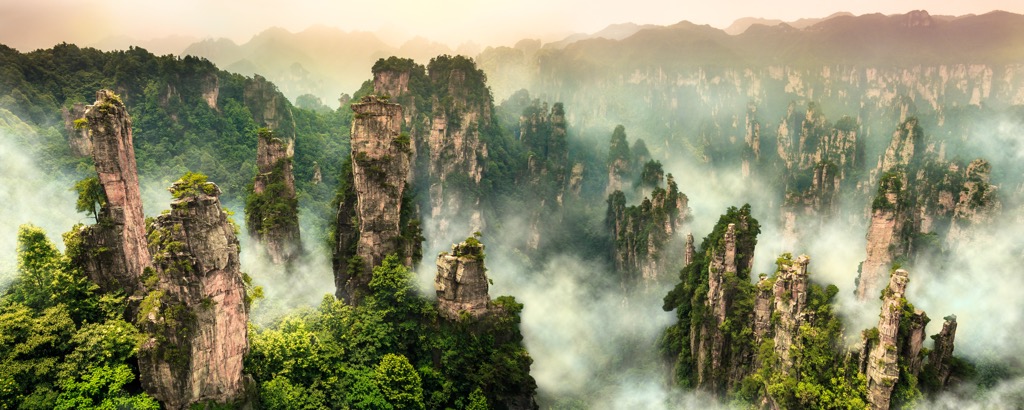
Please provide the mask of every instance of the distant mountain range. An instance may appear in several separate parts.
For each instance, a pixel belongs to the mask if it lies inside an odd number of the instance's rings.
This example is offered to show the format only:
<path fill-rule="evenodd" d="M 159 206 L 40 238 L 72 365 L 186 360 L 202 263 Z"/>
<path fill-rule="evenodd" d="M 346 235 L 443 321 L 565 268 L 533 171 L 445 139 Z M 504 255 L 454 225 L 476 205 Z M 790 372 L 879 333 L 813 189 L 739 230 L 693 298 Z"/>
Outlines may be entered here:
<path fill-rule="evenodd" d="M 476 57 L 490 77 L 520 80 L 524 76 L 498 72 L 538 66 L 537 56 L 543 55 L 547 62 L 571 65 L 573 60 L 588 65 L 622 67 L 725 65 L 916 64 L 937 64 L 955 62 L 1024 63 L 1024 16 L 1000 11 L 980 15 L 950 16 L 932 16 L 924 10 L 895 15 L 872 14 L 857 16 L 842 11 L 823 18 L 810 18 L 787 22 L 749 17 L 737 20 L 725 30 L 684 21 L 670 26 L 642 25 L 628 23 L 611 25 L 595 33 L 579 33 L 545 44 L 537 40 L 523 40 L 514 47 L 488 47 L 481 52 L 479 45 L 465 46 L 455 50 L 445 45 L 418 36 L 397 47 L 387 43 L 378 34 L 317 26 L 295 33 L 279 28 L 267 29 L 242 45 L 227 39 L 207 39 L 184 45 L 193 38 L 171 37 L 134 44 L 158 54 L 175 53 L 204 57 L 226 70 L 249 76 L 259 74 L 274 82 L 292 100 L 303 94 L 314 94 L 330 107 L 337 107 L 336 100 L 343 93 L 352 94 L 369 77 L 370 68 L 377 59 L 394 55 L 413 59 L 423 64 L 439 54 L 464 54 Z M 102 49 L 127 48 L 132 39 L 113 38 L 93 45 Z M 498 97 L 507 95 L 506 89 L 526 88 L 527 84 L 504 84 L 499 80 L 494 86 Z"/>

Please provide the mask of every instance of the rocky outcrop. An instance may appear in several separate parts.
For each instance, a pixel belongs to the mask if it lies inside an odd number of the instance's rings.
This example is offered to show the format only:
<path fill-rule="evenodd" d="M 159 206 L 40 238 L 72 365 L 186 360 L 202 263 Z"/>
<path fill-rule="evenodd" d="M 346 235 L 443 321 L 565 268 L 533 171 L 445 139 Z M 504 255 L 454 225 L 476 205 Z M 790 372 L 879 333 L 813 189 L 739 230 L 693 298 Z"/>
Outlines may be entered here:
<path fill-rule="evenodd" d="M 86 106 L 81 103 L 77 103 L 72 106 L 70 110 L 66 107 L 61 107 L 61 112 L 64 123 L 66 137 L 73 154 L 80 157 L 92 156 L 92 144 L 89 135 L 89 128 L 88 123 L 85 117 Z"/>
<path fill-rule="evenodd" d="M 187 174 L 170 189 L 175 197 L 170 212 L 157 217 L 149 229 L 149 244 L 154 260 L 155 271 L 148 271 L 142 282 L 148 292 L 140 305 L 136 321 L 145 335 L 139 350 L 139 366 L 143 389 L 170 409 L 187 409 L 197 405 L 240 405 L 246 398 L 246 378 L 243 374 L 243 357 L 248 349 L 247 331 L 248 311 L 243 275 L 240 270 L 237 228 L 229 219 L 219 200 L 219 188 L 199 174 Z"/>
<path fill-rule="evenodd" d="M 907 212 L 905 187 L 906 181 L 905 176 L 900 172 L 891 172 L 882 177 L 877 195 L 872 206 L 872 214 L 867 235 L 867 257 L 861 265 L 857 282 L 856 294 L 858 299 L 865 300 L 877 294 L 878 290 L 878 281 L 882 274 L 887 271 L 897 256 L 905 254 L 906 250 L 906 242 L 904 226 Z"/>
<path fill-rule="evenodd" d="M 941 390 L 950 384 L 951 380 L 953 352 L 954 348 L 954 342 L 957 325 L 956 316 L 951 315 L 944 318 L 944 322 L 940 333 L 932 336 L 934 343 L 933 347 L 928 357 L 928 362 L 925 367 L 924 374 L 931 379 L 925 379 L 925 387 L 931 390 Z"/>
<path fill-rule="evenodd" d="M 254 75 L 253 80 L 246 83 L 243 93 L 243 101 L 252 114 L 254 122 L 259 126 L 265 127 L 274 130 L 280 137 L 291 140 L 295 140 L 295 123 L 291 111 L 291 105 L 272 82 L 259 75 Z"/>
<path fill-rule="evenodd" d="M 109 90 L 102 90 L 97 93 L 97 101 L 92 105 L 87 107 L 84 115 L 88 123 L 94 164 L 106 198 L 106 204 L 102 206 L 95 225 L 84 228 L 79 232 L 83 246 L 83 252 L 75 256 L 76 263 L 83 268 L 86 274 L 106 292 L 123 291 L 130 295 L 137 290 L 143 270 L 150 265 L 150 254 L 147 246 L 143 212 L 133 144 L 131 121 L 126 109 L 119 97 Z"/>
<path fill-rule="evenodd" d="M 453 245 L 450 253 L 445 252 L 438 256 L 437 263 L 437 271 L 434 281 L 438 302 L 438 309 L 441 315 L 451 320 L 458 320 L 464 315 L 476 318 L 482 316 L 488 312 L 490 297 L 488 293 L 489 283 L 484 266 L 484 247 L 476 238 L 472 237 L 461 243 Z"/>
<path fill-rule="evenodd" d="M 373 69 L 375 94 L 400 104 L 404 114 L 400 118 L 401 129 L 408 140 L 412 166 L 409 171 L 409 180 L 418 186 L 426 187 L 431 226 L 435 239 L 450 237 L 454 230 L 483 231 L 486 225 L 480 206 L 478 192 L 488 158 L 488 148 L 481 137 L 493 132 L 493 102 L 483 74 L 471 59 L 461 56 L 444 56 L 435 57 L 426 68 L 412 60 L 394 57 L 378 60 Z"/>
<path fill-rule="evenodd" d="M 492 128 L 492 98 L 485 84 L 485 76 L 470 59 L 460 56 L 439 56 L 431 61 L 427 68 L 428 75 L 433 86 L 431 124 L 427 142 L 429 161 L 428 169 L 430 180 L 430 212 L 439 238 L 446 238 L 456 233 L 451 231 L 454 222 L 468 222 L 468 231 L 473 232 L 484 231 L 485 223 L 479 205 L 479 197 L 471 193 L 480 185 L 488 155 L 487 147 L 481 139 L 481 133 Z"/>
<path fill-rule="evenodd" d="M 339 294 L 346 300 L 357 302 L 366 291 L 371 277 L 372 268 L 380 264 L 386 256 L 395 253 L 406 253 L 407 248 L 402 230 L 403 196 L 410 167 L 409 139 L 400 133 L 402 109 L 400 105 L 388 103 L 372 95 L 351 106 L 355 114 L 352 126 L 351 136 L 352 162 L 351 183 L 339 207 L 335 257 L 335 276 Z M 358 234 L 354 235 L 352 230 L 344 231 L 349 226 L 358 226 Z"/>
<path fill-rule="evenodd" d="M 633 169 L 632 158 L 628 142 L 626 140 L 625 128 L 621 125 L 617 125 L 612 134 L 608 159 L 608 184 L 605 195 L 610 195 L 616 191 L 621 191 L 624 189 L 623 180 L 629 180 Z"/>
<path fill-rule="evenodd" d="M 253 191 L 247 199 L 245 209 L 248 233 L 265 247 L 269 259 L 276 264 L 289 264 L 297 259 L 302 251 L 298 218 L 297 201 L 292 165 L 294 153 L 294 140 L 286 137 L 279 137 L 271 130 L 265 128 L 258 131 L 257 160 L 257 174 L 254 181 Z"/>
<path fill-rule="evenodd" d="M 790 356 L 792 348 L 798 345 L 800 325 L 805 322 L 805 311 L 807 304 L 808 285 L 807 270 L 809 259 L 806 255 L 802 255 L 795 260 L 786 259 L 780 265 L 772 290 L 772 295 L 774 302 L 773 312 L 777 314 L 778 322 L 774 327 L 774 348 L 781 372 L 788 373 L 794 364 Z"/>
<path fill-rule="evenodd" d="M 898 269 L 891 275 L 889 284 L 883 296 L 883 302 L 878 327 L 878 341 L 870 351 L 867 361 L 866 375 L 868 384 L 868 400 L 874 410 L 887 410 L 890 406 L 890 398 L 899 375 L 898 354 L 900 342 L 897 338 L 900 327 L 900 321 L 905 301 L 904 294 L 908 280 L 908 274 L 906 270 Z"/>
<path fill-rule="evenodd" d="M 711 262 L 708 272 L 708 288 L 705 305 L 711 320 L 705 320 L 700 333 L 701 337 L 698 341 L 697 356 L 698 386 L 711 391 L 720 391 L 725 389 L 725 379 L 715 374 L 721 374 L 723 369 L 723 352 L 727 347 L 725 337 L 721 328 L 726 319 L 727 312 L 731 301 L 731 296 L 725 285 L 725 275 L 736 275 L 736 235 L 735 224 L 729 224 L 722 240 L 722 248 L 713 250 Z"/>
<path fill-rule="evenodd" d="M 641 278 L 646 281 L 653 281 L 663 276 L 675 266 L 671 261 L 677 261 L 681 251 L 677 242 L 674 247 L 670 246 L 675 234 L 689 217 L 688 198 L 679 191 L 670 173 L 666 179 L 667 188 L 655 187 L 648 198 L 644 198 L 639 205 L 627 206 L 625 194 L 618 190 L 609 195 L 606 222 L 615 239 L 613 253 L 616 269 L 626 280 L 635 280 Z"/>
<path fill-rule="evenodd" d="M 529 153 L 525 181 L 528 187 L 525 191 L 530 208 L 530 222 L 527 248 L 534 250 L 538 249 L 543 238 L 548 236 L 546 231 L 548 227 L 556 226 L 561 221 L 563 201 L 567 188 L 578 193 L 582 177 L 582 164 L 578 170 L 579 174 L 575 188 L 567 185 L 568 158 L 567 131 L 564 108 L 561 103 L 555 103 L 548 112 L 546 103 L 542 105 L 536 99 L 533 104 L 525 108 L 520 118 L 520 141 Z"/>
<path fill-rule="evenodd" d="M 953 248 L 969 239 L 971 227 L 991 223 L 1002 207 L 996 196 L 996 187 L 990 183 L 991 175 L 991 165 L 983 159 L 976 159 L 966 166 L 963 184 L 960 188 L 959 195 L 951 195 L 957 199 L 952 207 L 952 211 L 950 227 L 945 240 L 947 246 Z"/>

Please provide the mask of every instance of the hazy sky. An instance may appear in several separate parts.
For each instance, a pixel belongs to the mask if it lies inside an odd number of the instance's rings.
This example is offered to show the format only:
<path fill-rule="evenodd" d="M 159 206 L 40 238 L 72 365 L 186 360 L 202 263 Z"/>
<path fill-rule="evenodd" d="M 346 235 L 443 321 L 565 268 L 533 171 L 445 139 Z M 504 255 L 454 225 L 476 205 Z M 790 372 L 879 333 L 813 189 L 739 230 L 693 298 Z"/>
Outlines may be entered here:
<path fill-rule="evenodd" d="M 126 36 L 141 40 L 177 35 L 195 37 L 226 37 L 241 43 L 268 27 L 277 26 L 296 32 L 317 24 L 336 27 L 346 30 L 386 31 L 394 35 L 419 35 L 454 46 L 469 41 L 482 45 L 509 45 L 522 38 L 557 39 L 572 32 L 595 32 L 610 24 L 627 22 L 661 24 L 672 24 L 683 20 L 725 28 L 738 18 L 749 16 L 793 20 L 803 17 L 823 17 L 838 11 L 847 11 L 857 14 L 880 12 L 889 14 L 924 8 L 933 14 L 979 14 L 998 9 L 1024 14 L 1024 1 L 1012 0 L 862 0 L 843 2 L 824 0 L 767 1 L 763 0 L 512 0 L 357 0 L 187 0 L 165 1 L 126 0 L 0 0 L 0 42 L 24 51 L 49 47 L 60 42 L 90 44 L 112 36 Z"/>

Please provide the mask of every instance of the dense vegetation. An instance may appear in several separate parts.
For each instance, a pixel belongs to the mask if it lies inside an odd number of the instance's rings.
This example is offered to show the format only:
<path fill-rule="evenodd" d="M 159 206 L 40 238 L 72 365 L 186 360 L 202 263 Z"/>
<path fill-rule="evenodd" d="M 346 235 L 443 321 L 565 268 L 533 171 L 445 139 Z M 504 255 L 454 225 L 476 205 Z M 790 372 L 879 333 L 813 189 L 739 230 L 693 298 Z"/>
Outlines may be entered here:
<path fill-rule="evenodd" d="M 220 70 L 208 61 L 194 57 L 156 56 L 140 48 L 111 52 L 103 52 L 70 44 L 60 44 L 51 49 L 22 53 L 0 45 L 0 105 L 47 135 L 51 143 L 37 148 L 46 170 L 56 175 L 68 175 L 78 179 L 86 176 L 88 159 L 74 158 L 58 135 L 62 134 L 61 109 L 69 109 L 76 103 L 92 104 L 96 91 L 104 88 L 114 90 L 124 101 L 132 118 L 133 136 L 141 183 L 156 183 L 161 189 L 186 171 L 202 172 L 218 183 L 224 193 L 224 201 L 232 207 L 242 207 L 246 188 L 255 172 L 257 129 L 268 125 L 256 121 L 268 104 L 280 104 L 287 112 L 277 132 L 294 133 L 296 148 L 294 169 L 299 202 L 308 211 L 305 218 L 318 230 L 315 234 L 320 238 L 325 236 L 326 221 L 333 214 L 329 204 L 340 173 L 340 159 L 347 154 L 347 139 L 351 111 L 346 107 L 330 110 L 311 110 L 294 107 L 274 89 L 262 94 L 254 91 L 267 83 Z M 315 165 L 320 167 L 322 181 L 314 181 Z"/>
<path fill-rule="evenodd" d="M 445 408 L 478 408 L 484 400 L 492 408 L 505 408 L 530 398 L 536 386 L 529 374 L 530 358 L 522 346 L 518 315 L 523 306 L 510 297 L 501 297 L 494 302 L 499 311 L 480 319 L 465 318 L 456 322 L 443 320 L 431 302 L 417 295 L 410 272 L 393 256 L 374 269 L 369 292 L 361 305 L 352 307 L 328 295 L 318 307 L 295 312 L 265 328 L 253 325 L 251 332 L 252 350 L 246 360 L 246 367 L 261 386 L 261 396 L 265 404 L 277 403 L 287 408 L 309 408 L 342 407 L 366 409 Z"/>

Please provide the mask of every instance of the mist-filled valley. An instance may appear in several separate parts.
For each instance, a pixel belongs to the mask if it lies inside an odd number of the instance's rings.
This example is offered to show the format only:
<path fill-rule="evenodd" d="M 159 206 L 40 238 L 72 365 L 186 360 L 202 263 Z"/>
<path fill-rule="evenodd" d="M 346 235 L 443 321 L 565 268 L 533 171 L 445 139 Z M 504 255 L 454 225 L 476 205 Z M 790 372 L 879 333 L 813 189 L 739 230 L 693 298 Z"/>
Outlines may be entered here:
<path fill-rule="evenodd" d="M 1024 277 L 1017 272 L 1024 250 L 1024 16 L 1001 11 L 953 17 L 915 11 L 904 14 L 847 14 L 797 21 L 741 20 L 726 30 L 684 22 L 672 25 L 621 24 L 551 42 L 525 38 L 512 46 L 446 45 L 419 37 L 395 47 L 370 33 L 317 27 L 298 33 L 269 28 L 246 43 L 206 38 L 162 57 L 137 46 L 109 52 L 67 42 L 31 52 L 0 45 L 0 198 L 9 205 L 0 220 L 0 408 L 451 408 L 455 409 L 812 408 L 1024 408 Z"/>

